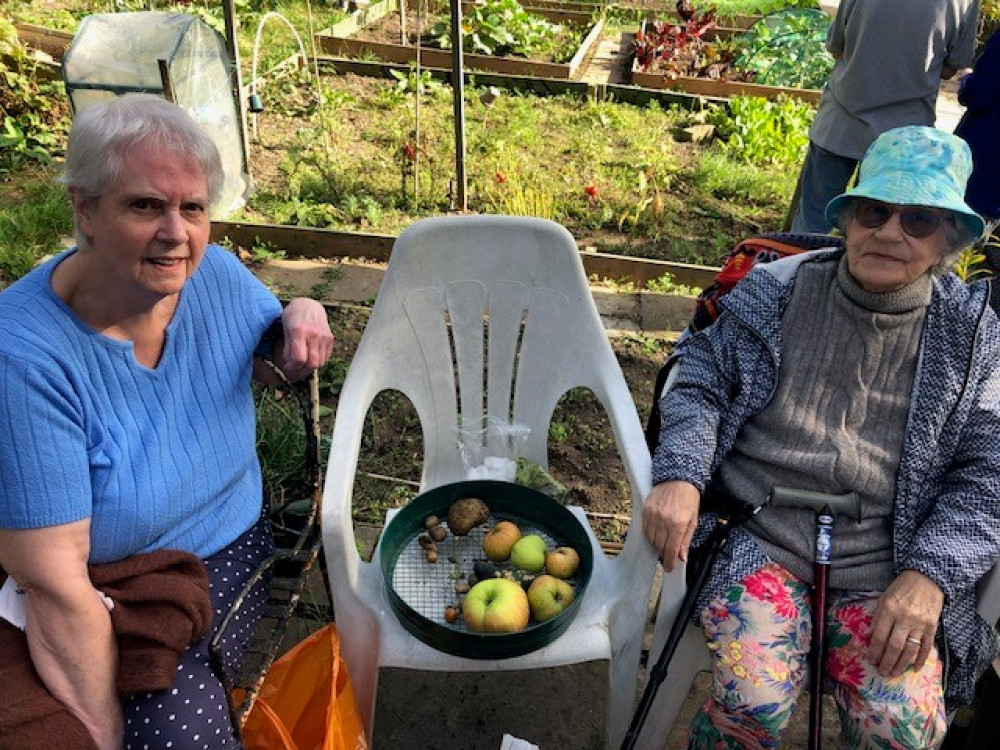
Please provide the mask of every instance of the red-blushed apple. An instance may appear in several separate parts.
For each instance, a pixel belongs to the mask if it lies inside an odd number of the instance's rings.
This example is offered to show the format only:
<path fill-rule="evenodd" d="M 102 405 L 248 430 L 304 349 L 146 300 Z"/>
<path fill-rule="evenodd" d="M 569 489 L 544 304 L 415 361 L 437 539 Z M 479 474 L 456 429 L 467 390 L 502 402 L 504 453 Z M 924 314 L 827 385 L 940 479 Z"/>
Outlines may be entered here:
<path fill-rule="evenodd" d="M 550 575 L 563 579 L 571 577 L 576 571 L 580 562 L 580 557 L 576 550 L 571 547 L 565 546 L 560 546 L 548 554 L 545 561 L 545 571 Z"/>
<path fill-rule="evenodd" d="M 530 608 L 527 595 L 519 584 L 511 580 L 503 578 L 493 578 L 477 582 L 466 595 L 462 607 L 463 620 L 470 631 L 496 633 L 511 633 L 523 630 L 530 620 Z"/>
<path fill-rule="evenodd" d="M 492 562 L 497 563 L 503 562 L 509 559 L 511 551 L 515 544 L 521 537 L 521 532 L 515 523 L 505 520 L 500 520 L 484 537 L 482 545 L 484 553 Z"/>
<path fill-rule="evenodd" d="M 515 568 L 532 573 L 539 573 L 544 568 L 547 546 L 545 540 L 538 534 L 528 534 L 517 541 L 511 550 L 510 559 L 511 563 Z"/>
<path fill-rule="evenodd" d="M 544 622 L 558 615 L 566 609 L 575 599 L 575 591 L 573 586 L 568 582 L 550 575 L 544 574 L 537 577 L 531 584 L 527 593 L 531 614 L 534 619 L 539 622 Z"/>

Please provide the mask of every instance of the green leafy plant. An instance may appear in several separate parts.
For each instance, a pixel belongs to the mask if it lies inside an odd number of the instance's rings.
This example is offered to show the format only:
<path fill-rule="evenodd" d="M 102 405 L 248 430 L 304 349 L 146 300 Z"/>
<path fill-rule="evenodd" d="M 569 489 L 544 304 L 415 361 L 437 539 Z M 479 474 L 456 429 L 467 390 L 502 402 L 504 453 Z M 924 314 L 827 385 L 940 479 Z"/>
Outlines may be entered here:
<path fill-rule="evenodd" d="M 691 296 L 696 296 L 701 292 L 697 288 L 677 283 L 672 274 L 668 272 L 659 277 L 650 280 L 646 282 L 646 288 L 648 291 L 665 294 L 671 294 Z"/>
<path fill-rule="evenodd" d="M 749 15 L 762 15 L 789 8 L 816 8 L 816 0 L 712 0 L 711 5 L 716 8 L 720 16 Z"/>
<path fill-rule="evenodd" d="M 549 439 L 554 443 L 563 443 L 567 441 L 569 437 L 569 428 L 565 423 L 559 422 L 552 422 L 549 427 Z"/>
<path fill-rule="evenodd" d="M 32 162 L 50 163 L 54 157 L 61 155 L 69 126 L 68 104 L 63 85 L 54 71 L 49 71 L 31 57 L 20 42 L 15 28 L 11 22 L 0 17 L 0 119 L 0 175 L 14 171 Z"/>
<path fill-rule="evenodd" d="M 422 94 L 426 92 L 433 92 L 442 89 L 442 84 L 434 79 L 431 71 L 426 69 L 417 74 L 415 66 L 411 64 L 409 71 L 405 72 L 394 70 L 390 70 L 390 74 L 396 79 L 397 83 L 395 88 L 400 91 L 406 94 L 412 94 L 416 91 Z"/>
<path fill-rule="evenodd" d="M 462 20 L 463 49 L 469 52 L 487 55 L 513 55 L 530 56 L 548 53 L 553 54 L 557 49 L 565 27 L 550 22 L 543 17 L 529 12 L 515 0 L 487 0 L 481 4 L 477 4 Z M 444 49 L 451 49 L 451 30 L 450 19 L 436 24 L 430 32 L 437 45 Z"/>
<path fill-rule="evenodd" d="M 817 89 L 824 85 L 834 64 L 834 58 L 826 51 L 825 42 L 831 20 L 828 15 L 819 10 L 794 9 L 774 14 L 757 22 L 746 32 L 738 36 L 734 41 L 739 52 L 732 64 L 742 70 L 752 72 L 754 83 L 774 86 Z"/>
<path fill-rule="evenodd" d="M 814 111 L 811 104 L 792 97 L 781 96 L 773 100 L 757 97 L 734 97 L 727 108 L 718 108 L 708 117 L 715 125 L 724 150 L 733 157 L 759 165 L 770 164 L 791 166 L 799 163 L 808 144 L 808 130 Z"/>
<path fill-rule="evenodd" d="M 250 261 L 256 263 L 262 263 L 275 260 L 280 260 L 284 258 L 286 254 L 284 250 L 279 249 L 267 242 L 257 238 L 250 250 Z"/>

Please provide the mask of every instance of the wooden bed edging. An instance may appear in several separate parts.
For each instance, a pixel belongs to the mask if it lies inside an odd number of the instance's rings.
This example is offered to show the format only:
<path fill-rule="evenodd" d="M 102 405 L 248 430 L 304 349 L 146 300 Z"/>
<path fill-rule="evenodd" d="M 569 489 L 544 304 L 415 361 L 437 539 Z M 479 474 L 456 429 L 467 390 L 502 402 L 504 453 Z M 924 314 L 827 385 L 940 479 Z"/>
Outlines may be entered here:
<path fill-rule="evenodd" d="M 291 257 L 314 258 L 361 258 L 384 263 L 389 260 L 395 236 L 391 235 L 356 233 L 278 225 L 241 222 L 212 221 L 212 241 L 219 241 L 226 237 L 238 244 L 249 247 L 260 240 L 283 250 Z M 598 252 L 580 251 L 586 274 L 609 279 L 625 279 L 641 285 L 670 273 L 677 284 L 702 288 L 711 283 L 718 269 L 710 266 L 646 259 Z"/>

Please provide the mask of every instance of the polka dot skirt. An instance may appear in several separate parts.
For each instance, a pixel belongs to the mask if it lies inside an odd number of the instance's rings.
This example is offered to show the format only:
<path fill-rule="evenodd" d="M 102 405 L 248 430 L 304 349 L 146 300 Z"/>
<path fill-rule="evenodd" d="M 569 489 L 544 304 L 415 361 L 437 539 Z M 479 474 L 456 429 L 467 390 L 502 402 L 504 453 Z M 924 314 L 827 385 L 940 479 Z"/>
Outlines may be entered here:
<path fill-rule="evenodd" d="M 208 644 L 248 578 L 273 551 L 273 543 L 268 523 L 264 518 L 225 549 L 205 560 L 210 582 L 210 594 L 214 609 L 212 632 L 209 636 L 190 647 L 182 656 L 177 668 L 177 676 L 172 689 L 133 696 L 124 703 L 124 747 L 128 750 L 214 750 L 218 748 L 241 749 L 232 729 L 225 690 L 210 666 Z M 244 601 L 240 614 L 234 618 L 220 646 L 228 675 L 235 676 L 268 596 L 268 581 L 262 581 Z"/>

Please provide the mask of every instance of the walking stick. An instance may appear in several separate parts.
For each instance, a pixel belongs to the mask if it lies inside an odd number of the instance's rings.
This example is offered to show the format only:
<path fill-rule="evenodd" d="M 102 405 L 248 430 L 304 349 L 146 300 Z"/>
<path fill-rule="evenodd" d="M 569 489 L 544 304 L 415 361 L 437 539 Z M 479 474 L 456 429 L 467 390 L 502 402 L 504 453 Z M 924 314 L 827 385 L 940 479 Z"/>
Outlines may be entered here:
<path fill-rule="evenodd" d="M 671 661 L 688 623 L 693 615 L 697 600 L 703 590 L 716 559 L 727 542 L 732 529 L 744 522 L 760 510 L 763 506 L 755 506 L 749 503 L 741 503 L 738 509 L 728 514 L 720 514 L 708 539 L 704 544 L 705 553 L 693 580 L 688 587 L 661 653 L 654 667 L 650 670 L 643 694 L 621 746 L 621 750 L 633 750 L 659 688 L 666 679 Z"/>
<path fill-rule="evenodd" d="M 788 506 L 813 508 L 815 515 L 814 584 L 814 601 L 812 615 L 812 639 L 810 651 L 810 681 L 809 750 L 819 750 L 821 741 L 823 697 L 822 686 L 826 652 L 825 632 L 826 628 L 828 573 L 832 557 L 832 537 L 836 511 L 845 514 L 857 521 L 861 519 L 860 499 L 855 492 L 838 495 L 776 487 L 771 493 L 771 501 L 777 507 Z"/>

